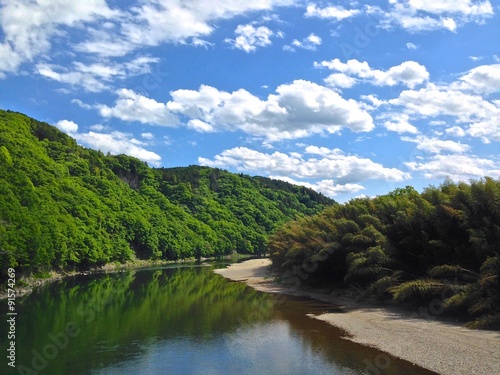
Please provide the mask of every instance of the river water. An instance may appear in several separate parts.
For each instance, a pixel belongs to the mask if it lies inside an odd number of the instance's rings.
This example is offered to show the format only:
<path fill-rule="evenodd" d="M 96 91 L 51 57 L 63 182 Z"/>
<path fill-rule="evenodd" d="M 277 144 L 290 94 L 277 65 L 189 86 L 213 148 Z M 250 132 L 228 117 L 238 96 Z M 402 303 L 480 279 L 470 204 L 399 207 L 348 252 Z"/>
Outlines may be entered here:
<path fill-rule="evenodd" d="M 332 306 L 312 300 L 265 294 L 254 290 L 241 283 L 231 282 L 212 272 L 214 265 L 204 266 L 179 266 L 72 277 L 41 287 L 28 296 L 17 299 L 16 334 L 16 369 L 6 365 L 10 361 L 3 355 L 0 374 L 95 375 L 203 374 L 246 375 L 341 374 L 428 375 L 433 373 L 416 367 L 408 363 L 343 339 L 341 330 L 305 315 L 331 311 Z M 0 325 L 0 343 L 3 354 L 8 353 L 6 318 Z M 6 317 L 6 302 L 0 300 L 2 317 Z"/>

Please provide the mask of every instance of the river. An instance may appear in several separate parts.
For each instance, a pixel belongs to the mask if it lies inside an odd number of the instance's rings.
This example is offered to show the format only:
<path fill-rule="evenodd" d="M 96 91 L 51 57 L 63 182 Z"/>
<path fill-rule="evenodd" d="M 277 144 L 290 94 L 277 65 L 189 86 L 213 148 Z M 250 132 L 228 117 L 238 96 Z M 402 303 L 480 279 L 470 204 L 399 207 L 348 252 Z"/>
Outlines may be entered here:
<path fill-rule="evenodd" d="M 32 294 L 16 300 L 16 369 L 9 367 L 6 355 L 2 355 L 1 374 L 60 375 L 176 374 L 197 375 L 211 374 L 238 375 L 284 374 L 288 375 L 339 374 L 428 375 L 433 373 L 366 347 L 351 342 L 342 338 L 342 332 L 334 327 L 306 316 L 332 310 L 332 306 L 313 300 L 271 295 L 256 291 L 241 283 L 231 282 L 212 272 L 215 265 L 195 266 L 176 265 L 167 267 L 70 277 L 38 288 Z M 7 325 L 5 321 L 0 326 L 0 333 L 2 353 L 7 353 Z M 2 302 L 2 317 L 6 317 L 6 304 Z"/>

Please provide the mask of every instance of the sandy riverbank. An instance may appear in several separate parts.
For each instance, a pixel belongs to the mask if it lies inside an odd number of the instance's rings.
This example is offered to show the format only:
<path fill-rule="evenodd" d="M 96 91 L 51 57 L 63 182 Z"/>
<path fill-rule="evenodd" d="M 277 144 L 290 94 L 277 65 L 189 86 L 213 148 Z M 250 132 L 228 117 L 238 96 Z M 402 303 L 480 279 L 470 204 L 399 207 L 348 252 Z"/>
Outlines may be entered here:
<path fill-rule="evenodd" d="M 407 311 L 391 307 L 377 307 L 357 302 L 347 296 L 336 296 L 299 291 L 285 287 L 275 282 L 269 270 L 270 261 L 266 259 L 256 259 L 230 265 L 228 268 L 215 270 L 215 272 L 231 280 L 245 282 L 250 286 L 262 292 L 301 295 L 326 301 L 341 307 L 344 313 L 328 313 L 314 317 L 336 326 L 348 332 L 350 340 L 380 349 L 382 351 L 443 375 L 500 375 L 500 332 L 471 330 L 449 323 L 423 319 L 411 318 Z"/>

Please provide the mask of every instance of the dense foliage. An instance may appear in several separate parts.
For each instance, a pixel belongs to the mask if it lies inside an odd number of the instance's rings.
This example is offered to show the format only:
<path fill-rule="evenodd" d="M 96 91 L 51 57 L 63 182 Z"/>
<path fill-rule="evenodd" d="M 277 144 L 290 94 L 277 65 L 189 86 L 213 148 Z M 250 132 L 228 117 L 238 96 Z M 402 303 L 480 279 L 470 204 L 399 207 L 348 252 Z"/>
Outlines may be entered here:
<path fill-rule="evenodd" d="M 221 170 L 197 166 L 171 169 L 153 169 L 137 159 L 123 155 L 112 156 L 77 145 L 74 139 L 50 125 L 10 111 L 0 111 L 0 278 L 5 276 L 7 267 L 16 267 L 18 271 L 36 272 L 45 270 L 82 268 L 116 261 L 121 262 L 136 258 L 145 259 L 171 259 L 218 256 L 236 251 L 243 253 L 259 253 L 265 249 L 268 234 L 290 219 L 319 212 L 333 201 L 309 189 L 269 179 L 232 174 Z"/>
<path fill-rule="evenodd" d="M 429 187 L 420 194 L 412 188 L 398 189 L 389 194 L 371 199 L 354 199 L 345 204 L 332 206 L 316 216 L 299 219 L 287 224 L 269 239 L 269 251 L 275 268 L 281 272 L 284 280 L 297 285 L 305 283 L 314 286 L 354 286 L 367 295 L 375 296 L 380 299 L 390 299 L 424 309 L 434 315 L 451 314 L 471 320 L 470 326 L 500 328 L 500 181 L 488 177 L 482 180 L 456 184 L 447 180 L 439 187 Z"/>

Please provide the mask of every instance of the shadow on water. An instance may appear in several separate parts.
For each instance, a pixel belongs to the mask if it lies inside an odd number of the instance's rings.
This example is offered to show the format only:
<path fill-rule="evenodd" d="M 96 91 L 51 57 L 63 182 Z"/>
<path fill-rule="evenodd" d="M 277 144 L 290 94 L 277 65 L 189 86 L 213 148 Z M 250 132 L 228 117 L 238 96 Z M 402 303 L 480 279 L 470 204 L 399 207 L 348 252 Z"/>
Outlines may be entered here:
<path fill-rule="evenodd" d="M 4 355 L 0 369 L 2 374 L 47 374 L 51 375 L 112 374 L 302 374 L 406 374 L 425 375 L 433 373 L 415 367 L 408 363 L 343 339 L 341 331 L 323 322 L 307 317 L 308 313 L 316 314 L 333 308 L 321 302 L 260 293 L 240 283 L 231 283 L 212 272 L 212 267 L 184 267 L 127 271 L 116 273 L 72 277 L 40 288 L 17 302 L 16 339 L 16 370 L 6 366 L 7 360 Z M 0 324 L 1 352 L 7 353 L 7 324 Z M 2 303 L 1 314 L 6 317 L 6 306 Z"/>

